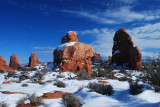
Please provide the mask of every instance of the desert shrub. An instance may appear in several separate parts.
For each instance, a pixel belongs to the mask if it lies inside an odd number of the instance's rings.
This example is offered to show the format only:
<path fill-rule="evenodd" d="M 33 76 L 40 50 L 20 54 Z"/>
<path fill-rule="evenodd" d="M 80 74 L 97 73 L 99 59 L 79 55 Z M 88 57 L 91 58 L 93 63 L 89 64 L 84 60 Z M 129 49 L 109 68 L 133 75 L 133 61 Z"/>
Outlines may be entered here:
<path fill-rule="evenodd" d="M 40 73 L 43 74 L 43 75 L 47 73 L 48 69 L 48 67 L 47 69 L 46 67 L 42 69 L 38 72 L 42 72 Z"/>
<path fill-rule="evenodd" d="M 4 71 L 2 70 L 0 70 L 0 73 L 4 73 Z"/>
<path fill-rule="evenodd" d="M 106 70 L 100 70 L 96 71 L 98 72 L 98 77 L 105 77 L 111 79 L 116 79 L 116 76 L 115 78 L 114 73 L 109 71 L 109 72 Z"/>
<path fill-rule="evenodd" d="M 14 81 L 17 83 L 21 83 L 22 82 L 18 80 Z"/>
<path fill-rule="evenodd" d="M 8 107 L 8 104 L 2 101 L 1 103 L 0 101 L 0 107 Z"/>
<path fill-rule="evenodd" d="M 98 77 L 107 77 L 107 71 L 103 70 L 98 70 Z"/>
<path fill-rule="evenodd" d="M 36 71 L 38 69 L 36 68 L 31 68 L 30 71 Z"/>
<path fill-rule="evenodd" d="M 112 95 L 113 93 L 113 87 L 110 85 L 98 83 L 93 82 L 95 83 L 89 83 L 87 87 L 98 93 L 105 95 Z"/>
<path fill-rule="evenodd" d="M 146 63 L 143 63 L 143 67 L 144 77 L 142 78 L 144 81 L 144 82 L 148 83 L 153 87 L 156 92 L 160 92 L 160 54 L 156 57 L 151 58 L 153 59 L 148 59 L 144 62 Z"/>
<path fill-rule="evenodd" d="M 64 78 L 66 76 L 59 74 L 61 75 L 57 75 L 57 78 Z"/>
<path fill-rule="evenodd" d="M 67 107 L 78 107 L 82 106 L 82 102 L 80 98 L 76 96 L 75 96 L 72 94 L 65 94 L 67 95 L 63 95 L 62 100 L 63 104 Z"/>
<path fill-rule="evenodd" d="M 54 81 L 52 80 L 49 80 L 45 82 L 49 83 L 52 83 Z"/>
<path fill-rule="evenodd" d="M 118 78 L 119 81 L 127 81 L 129 79 L 125 76 L 123 77 Z"/>
<path fill-rule="evenodd" d="M 15 76 L 15 72 L 7 71 L 8 73 L 7 77 L 14 77 Z"/>
<path fill-rule="evenodd" d="M 24 75 L 22 75 L 19 77 L 19 81 L 22 81 L 28 79 L 28 76 Z"/>
<path fill-rule="evenodd" d="M 122 69 L 120 69 L 119 73 L 127 74 L 126 70 Z"/>
<path fill-rule="evenodd" d="M 17 102 L 17 106 L 19 106 L 25 104 L 25 102 L 27 99 L 28 98 L 24 97 L 22 98 Z"/>
<path fill-rule="evenodd" d="M 55 81 L 57 82 L 53 85 L 56 85 L 58 87 L 65 87 L 65 83 L 61 81 Z"/>
<path fill-rule="evenodd" d="M 35 76 L 34 74 L 33 78 L 39 80 L 37 81 L 41 81 L 42 80 L 44 75 L 46 74 L 44 73 L 42 73 L 38 71 L 39 72 L 35 73 Z"/>
<path fill-rule="evenodd" d="M 158 92 L 160 91 L 160 71 L 154 71 L 150 72 L 146 74 L 146 78 L 144 79 L 148 80 L 146 82 L 150 84 L 150 85 L 154 87 L 155 91 Z"/>
<path fill-rule="evenodd" d="M 96 71 L 92 71 L 92 73 L 91 77 L 94 78 L 98 77 L 98 72 Z"/>
<path fill-rule="evenodd" d="M 85 86 L 80 86 L 75 93 L 76 93 L 80 92 L 84 87 L 85 89 Z"/>
<path fill-rule="evenodd" d="M 76 79 L 83 80 L 90 80 L 91 78 L 88 74 L 88 72 L 84 69 L 82 69 L 77 75 L 78 78 Z"/>
<path fill-rule="evenodd" d="M 28 87 L 28 84 L 23 84 L 20 86 L 24 87 Z"/>
<path fill-rule="evenodd" d="M 35 92 L 34 94 L 28 95 L 27 96 L 30 101 L 30 104 L 33 105 L 38 105 L 43 104 L 43 102 L 41 98 L 41 97 L 36 96 Z"/>
<path fill-rule="evenodd" d="M 108 72 L 112 72 L 115 68 L 114 67 L 109 65 L 110 64 L 103 63 L 103 65 L 102 65 L 104 69 L 108 71 Z"/>
<path fill-rule="evenodd" d="M 39 105 L 43 104 L 43 99 L 42 101 L 41 97 L 36 96 L 35 92 L 34 94 L 30 94 L 32 95 L 28 94 L 27 97 L 24 97 L 20 99 L 17 103 L 17 106 L 22 107 L 23 107 L 23 104 L 25 104 L 25 101 L 28 100 L 30 101 L 30 104 L 35 106 L 36 105 L 36 107 L 37 107 L 37 105 Z"/>
<path fill-rule="evenodd" d="M 37 82 L 41 85 L 44 85 L 45 83 L 46 82 L 39 81 Z"/>
<path fill-rule="evenodd" d="M 142 93 L 143 91 L 143 86 L 138 84 L 137 82 L 130 82 L 129 87 L 130 85 L 130 92 L 132 95 L 136 95 Z"/>

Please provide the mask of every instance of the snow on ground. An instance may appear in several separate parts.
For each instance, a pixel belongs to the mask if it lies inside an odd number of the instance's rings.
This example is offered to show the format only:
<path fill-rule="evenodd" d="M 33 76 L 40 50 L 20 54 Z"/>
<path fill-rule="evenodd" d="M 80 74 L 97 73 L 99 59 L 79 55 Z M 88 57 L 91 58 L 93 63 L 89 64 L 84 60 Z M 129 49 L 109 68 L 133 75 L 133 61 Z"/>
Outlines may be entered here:
<path fill-rule="evenodd" d="M 128 106 L 137 107 L 160 107 L 160 93 L 157 93 L 152 90 L 145 88 L 143 92 L 141 94 L 135 95 L 131 95 L 129 91 L 129 85 L 127 81 L 122 81 L 110 79 L 108 79 L 102 80 L 109 82 L 105 84 L 109 84 L 113 86 L 114 94 L 110 96 L 103 95 L 92 91 L 86 87 L 90 82 L 98 82 L 99 80 L 100 79 L 84 80 L 82 81 L 74 79 L 69 79 L 67 78 L 72 78 L 76 76 L 75 74 L 67 72 L 62 73 L 54 72 L 47 72 L 44 76 L 42 82 L 45 82 L 45 84 L 41 85 L 38 83 L 31 83 L 30 79 L 25 80 L 20 83 L 16 83 L 16 82 L 9 84 L 2 84 L 4 80 L 5 82 L 4 76 L 5 75 L 0 73 L 0 91 L 21 92 L 27 93 L 30 94 L 35 93 L 39 96 L 43 96 L 43 93 L 49 92 L 57 90 L 57 91 L 68 92 L 72 93 L 77 96 L 81 98 L 83 102 L 83 106 L 81 107 L 130 107 Z M 15 107 L 17 103 L 18 100 L 27 95 L 23 94 L 6 94 L 0 93 L 0 102 L 3 101 L 8 103 L 10 107 Z M 46 105 L 42 105 L 39 107 L 64 107 L 63 102 L 62 104 L 61 98 L 57 98 L 59 99 L 45 99 L 43 100 L 45 104 Z M 60 88 L 54 85 L 52 84 L 54 84 L 56 80 L 60 80 L 64 82 L 66 84 L 66 88 Z M 122 77 L 125 76 L 117 71 L 119 70 L 115 70 L 113 71 L 118 73 L 114 74 L 118 77 Z M 130 74 L 135 77 L 137 76 L 141 74 L 141 73 L 134 71 Z M 36 73 L 36 71 L 28 71 L 30 77 L 34 76 Z M 22 87 L 21 85 L 25 83 L 29 84 L 28 85 L 28 87 Z M 10 80 L 16 80 L 16 78 L 11 77 L 7 79 Z M 78 91 L 76 90 L 80 89 L 78 88 L 83 86 L 84 87 L 82 90 Z M 17 74 L 20 74 L 20 71 L 16 71 Z M 45 81 L 50 81 L 48 80 L 52 80 L 52 82 L 47 82 Z M 59 77 L 57 76 L 61 77 L 63 78 L 57 78 Z"/>

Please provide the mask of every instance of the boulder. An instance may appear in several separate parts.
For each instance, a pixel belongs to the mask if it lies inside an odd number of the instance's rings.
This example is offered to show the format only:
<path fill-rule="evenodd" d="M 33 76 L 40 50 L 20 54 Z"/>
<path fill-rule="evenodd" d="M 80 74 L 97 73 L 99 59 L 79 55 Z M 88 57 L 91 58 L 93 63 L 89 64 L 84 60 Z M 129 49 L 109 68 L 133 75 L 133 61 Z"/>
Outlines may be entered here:
<path fill-rule="evenodd" d="M 142 54 L 138 47 L 134 45 L 134 44 L 130 35 L 126 32 L 124 28 L 120 29 L 118 29 L 120 30 L 116 32 L 114 37 L 113 40 L 114 40 L 114 44 L 112 50 L 112 64 L 116 66 L 121 66 L 123 69 L 127 67 L 128 69 L 128 67 L 134 70 L 140 70 L 142 65 L 141 64 L 141 60 Z"/>
<path fill-rule="evenodd" d="M 35 53 L 32 53 L 29 59 L 29 67 L 32 68 L 37 65 L 40 64 L 41 64 L 38 59 L 37 54 L 38 53 L 33 52 Z"/>
<path fill-rule="evenodd" d="M 83 69 L 85 69 L 88 73 L 90 75 L 92 74 L 91 57 L 92 57 L 94 53 L 94 49 L 89 45 L 84 43 L 78 42 L 78 39 L 75 32 L 71 31 L 64 37 L 70 38 L 65 40 L 63 36 L 62 41 L 66 41 L 67 42 L 62 42 L 62 44 L 57 47 L 54 51 L 53 56 L 54 54 L 54 68 L 57 67 L 59 67 L 59 72 L 67 72 L 65 71 L 74 72 L 78 72 L 82 70 Z"/>
<path fill-rule="evenodd" d="M 6 64 L 6 62 L 2 57 L 1 55 L 0 58 L 0 70 L 3 70 L 4 72 L 11 71 L 15 71 L 13 69 Z"/>
<path fill-rule="evenodd" d="M 11 58 L 10 56 L 10 64 L 9 65 L 12 69 L 17 70 L 18 68 L 22 68 L 20 66 L 20 64 L 16 55 L 15 54 L 12 54 Z"/>
<path fill-rule="evenodd" d="M 93 64 L 94 62 L 103 63 L 104 62 L 102 58 L 101 60 L 101 57 L 99 53 L 94 53 L 94 56 L 92 58 Z"/>

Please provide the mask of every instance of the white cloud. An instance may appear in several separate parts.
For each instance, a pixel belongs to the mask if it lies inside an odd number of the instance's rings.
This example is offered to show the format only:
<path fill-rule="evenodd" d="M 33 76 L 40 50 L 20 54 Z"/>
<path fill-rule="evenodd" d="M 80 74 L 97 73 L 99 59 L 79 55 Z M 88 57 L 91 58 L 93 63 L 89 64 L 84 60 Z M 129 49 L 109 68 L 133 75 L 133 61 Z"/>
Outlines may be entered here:
<path fill-rule="evenodd" d="M 75 14 L 79 17 L 84 17 L 90 19 L 99 23 L 106 24 L 116 24 L 130 22 L 134 21 L 138 21 L 147 20 L 145 21 L 154 20 L 160 18 L 160 12 L 159 10 L 155 10 L 149 11 L 137 12 L 130 9 L 132 8 L 128 7 L 119 7 L 121 8 L 111 9 L 110 9 L 100 12 L 99 11 L 97 12 L 80 11 L 65 10 L 61 11 L 64 12 L 73 14 Z"/>
<path fill-rule="evenodd" d="M 131 35 L 132 39 L 132 40 L 135 44 L 136 45 L 142 50 L 150 48 L 160 48 L 160 28 L 159 30 L 160 23 L 157 23 L 153 24 L 148 24 L 144 26 L 140 27 L 138 27 L 130 29 L 126 29 L 126 33 L 127 32 Z M 93 42 L 91 44 L 95 50 L 95 52 L 96 52 L 100 53 L 102 57 L 109 57 L 107 56 L 112 55 L 113 39 L 114 35 L 116 31 L 115 29 L 101 28 L 102 29 L 97 29 L 87 30 L 79 32 L 79 33 L 83 35 L 87 34 L 91 34 L 91 35 L 96 37 L 96 40 Z M 142 51 L 143 56 L 153 56 L 154 52 L 144 52 Z"/>
<path fill-rule="evenodd" d="M 95 52 L 100 53 L 102 57 L 104 57 L 111 56 L 112 54 L 113 41 L 113 37 L 115 33 L 115 30 L 110 29 L 106 28 L 101 28 L 103 29 L 99 29 L 87 30 L 79 32 L 79 33 L 84 35 L 87 34 L 91 34 L 91 35 L 96 37 L 96 41 L 94 41 L 94 42 L 90 44 L 95 50 Z"/>
<path fill-rule="evenodd" d="M 33 48 L 37 53 L 42 54 L 52 54 L 55 48 L 56 47 L 52 47 L 48 46 L 49 47 L 33 47 Z"/>
<path fill-rule="evenodd" d="M 102 12 L 101 14 L 96 13 L 92 14 L 94 13 L 90 13 L 86 11 L 77 11 L 65 10 L 61 11 L 63 12 L 70 13 L 78 15 L 78 17 L 85 17 L 90 19 L 99 23 L 107 24 L 111 24 L 116 23 L 114 20 L 110 19 L 107 18 L 102 16 L 101 18 L 101 16 Z"/>

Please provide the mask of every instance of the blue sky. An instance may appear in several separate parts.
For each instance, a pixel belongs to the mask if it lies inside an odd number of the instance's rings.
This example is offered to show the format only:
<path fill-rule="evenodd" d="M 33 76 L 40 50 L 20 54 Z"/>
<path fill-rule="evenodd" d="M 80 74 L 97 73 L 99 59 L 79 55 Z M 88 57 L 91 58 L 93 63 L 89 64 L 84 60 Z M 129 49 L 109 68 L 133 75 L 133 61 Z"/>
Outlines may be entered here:
<path fill-rule="evenodd" d="M 92 45 L 96 52 L 100 53 L 102 57 L 106 58 L 111 55 L 113 43 L 113 37 L 115 32 L 122 27 L 126 28 L 126 30 L 131 36 L 135 45 L 139 46 L 143 54 L 143 57 L 147 56 L 151 56 L 158 53 L 160 49 L 160 0 L 0 0 L 0 35 L 1 39 L 0 46 L 0 54 L 9 64 L 9 59 L 12 54 L 17 54 L 20 63 L 28 63 L 28 59 L 32 52 L 37 52 L 39 60 L 42 62 L 52 61 L 54 48 L 59 45 L 62 37 L 69 31 L 75 31 L 78 33 L 78 37 L 79 41 Z"/>

